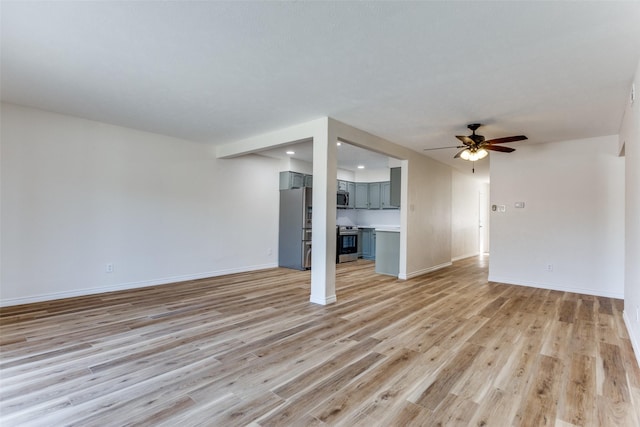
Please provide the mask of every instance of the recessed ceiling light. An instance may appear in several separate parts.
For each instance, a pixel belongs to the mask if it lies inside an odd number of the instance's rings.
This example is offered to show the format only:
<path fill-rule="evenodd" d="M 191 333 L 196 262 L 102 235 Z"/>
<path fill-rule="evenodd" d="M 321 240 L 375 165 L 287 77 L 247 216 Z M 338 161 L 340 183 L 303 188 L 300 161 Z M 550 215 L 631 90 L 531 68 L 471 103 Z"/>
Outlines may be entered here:
<path fill-rule="evenodd" d="M 337 146 L 341 146 L 341 142 L 338 141 L 337 144 Z"/>
<path fill-rule="evenodd" d="M 292 155 L 296 153 L 295 152 L 290 150 L 288 151 L 286 151 L 287 156 L 288 155 Z"/>
<path fill-rule="evenodd" d="M 357 168 L 359 169 L 363 169 L 366 167 L 363 165 L 358 165 Z"/>

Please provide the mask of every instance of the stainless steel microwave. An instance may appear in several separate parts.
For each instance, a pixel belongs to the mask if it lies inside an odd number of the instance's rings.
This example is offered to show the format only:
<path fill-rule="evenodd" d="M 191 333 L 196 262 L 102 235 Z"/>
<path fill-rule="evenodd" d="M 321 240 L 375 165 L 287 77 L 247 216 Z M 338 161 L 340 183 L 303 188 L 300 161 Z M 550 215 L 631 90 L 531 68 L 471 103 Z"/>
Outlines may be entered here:
<path fill-rule="evenodd" d="M 347 191 L 339 190 L 337 193 L 337 203 L 336 203 L 338 208 L 347 208 L 349 205 L 349 192 Z"/>

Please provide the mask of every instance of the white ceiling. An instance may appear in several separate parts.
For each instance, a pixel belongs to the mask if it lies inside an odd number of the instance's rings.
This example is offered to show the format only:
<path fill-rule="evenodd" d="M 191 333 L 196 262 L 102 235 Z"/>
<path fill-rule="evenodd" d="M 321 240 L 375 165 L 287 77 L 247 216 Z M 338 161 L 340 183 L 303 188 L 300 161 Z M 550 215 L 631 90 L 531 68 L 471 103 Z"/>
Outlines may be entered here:
<path fill-rule="evenodd" d="M 325 116 L 329 116 L 420 152 L 425 148 L 458 144 L 454 136 L 468 134 L 466 124 L 476 122 L 485 124 L 480 133 L 489 139 L 517 134 L 528 135 L 527 144 L 617 134 L 634 72 L 640 58 L 640 2 L 218 2 L 154 2 L 130 1 L 78 2 L 1 1 L 1 85 L 3 101 L 212 144 L 223 144 Z M 468 172 L 470 163 L 451 159 L 456 150 L 439 150 L 427 154 Z"/>
<path fill-rule="evenodd" d="M 389 167 L 389 157 L 344 142 L 340 142 L 337 148 L 337 162 L 339 168 L 354 171 L 358 170 L 359 166 L 363 166 L 367 169 L 385 169 Z M 263 150 L 258 153 L 264 156 L 281 159 L 289 157 L 304 161 L 310 163 L 313 161 L 313 148 L 312 141 L 303 141 L 267 150 Z M 295 154 L 287 154 L 292 151 Z"/>

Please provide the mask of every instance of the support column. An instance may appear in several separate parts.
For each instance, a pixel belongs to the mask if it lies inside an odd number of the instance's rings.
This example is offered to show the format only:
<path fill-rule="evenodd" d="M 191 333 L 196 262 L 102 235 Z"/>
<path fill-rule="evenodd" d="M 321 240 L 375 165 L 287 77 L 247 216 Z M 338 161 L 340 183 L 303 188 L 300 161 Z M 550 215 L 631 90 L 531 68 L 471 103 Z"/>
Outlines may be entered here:
<path fill-rule="evenodd" d="M 326 305 L 336 301 L 335 286 L 335 279 L 336 265 L 335 261 L 336 251 L 336 191 L 337 161 L 336 136 L 329 127 L 329 120 L 321 133 L 314 135 L 313 148 L 313 181 L 312 244 L 311 291 L 310 301 L 317 304 Z"/>

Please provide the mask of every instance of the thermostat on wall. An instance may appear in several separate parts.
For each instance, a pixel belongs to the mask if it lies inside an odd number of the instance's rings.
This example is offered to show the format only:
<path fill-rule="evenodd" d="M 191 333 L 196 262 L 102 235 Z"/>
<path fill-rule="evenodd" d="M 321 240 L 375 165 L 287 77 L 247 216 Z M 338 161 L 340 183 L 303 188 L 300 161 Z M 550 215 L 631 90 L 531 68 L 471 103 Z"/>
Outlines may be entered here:
<path fill-rule="evenodd" d="M 525 207 L 525 203 L 523 202 L 515 202 L 515 208 L 523 208 Z"/>

